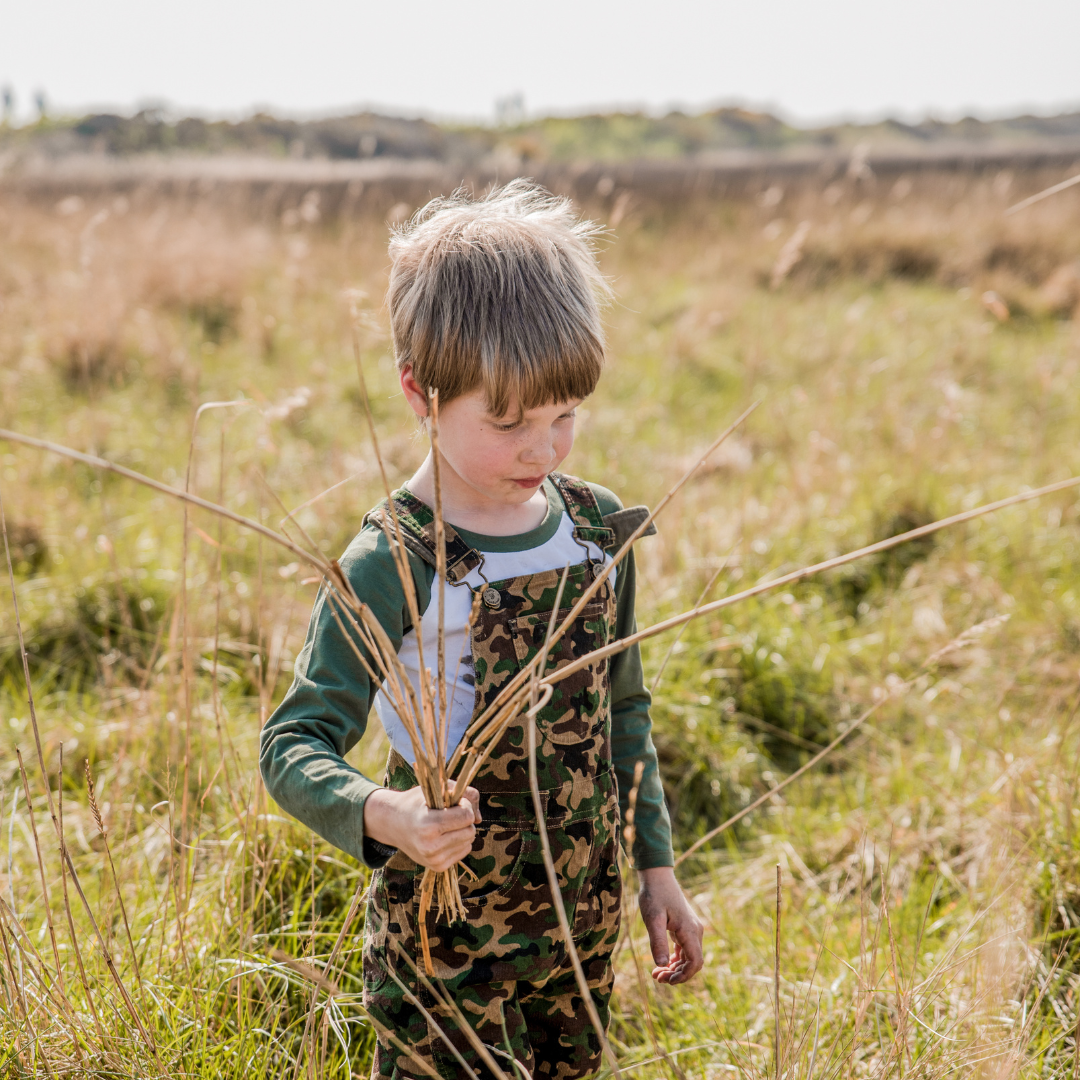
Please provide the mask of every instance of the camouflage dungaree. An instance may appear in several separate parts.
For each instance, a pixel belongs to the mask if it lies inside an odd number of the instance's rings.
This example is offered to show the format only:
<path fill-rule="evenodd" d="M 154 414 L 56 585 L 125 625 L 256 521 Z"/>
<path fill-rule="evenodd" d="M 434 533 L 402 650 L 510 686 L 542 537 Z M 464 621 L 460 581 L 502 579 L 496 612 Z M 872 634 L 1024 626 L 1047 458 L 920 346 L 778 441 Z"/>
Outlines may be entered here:
<path fill-rule="evenodd" d="M 514 1056 L 533 1077 L 577 1078 L 597 1070 L 601 1051 L 583 1005 L 558 923 L 543 861 L 529 782 L 527 734 L 523 723 L 513 724 L 475 780 L 483 818 L 466 864 L 475 876 L 459 876 L 469 919 L 449 926 L 433 908 L 426 921 L 435 976 L 488 1045 L 504 1051 L 503 1019 Z M 596 1008 L 606 1024 L 612 983 L 611 953 L 618 935 L 622 889 L 617 863 L 619 808 L 611 757 L 609 668 L 607 659 L 558 683 L 550 703 L 537 715 L 537 757 L 539 788 L 563 899 Z M 367 910 L 364 955 L 364 1003 L 371 1015 L 448 1079 L 464 1074 L 456 1060 L 388 973 L 388 966 L 421 1002 L 481 1078 L 491 1074 L 391 942 L 395 942 L 422 971 L 417 924 L 421 867 L 399 851 L 372 879 Z M 536 574 L 485 583 L 471 642 L 476 681 L 475 716 L 542 646 L 563 567 Z M 615 632 L 615 596 L 609 579 L 551 653 L 548 672 L 608 642 Z M 569 477 L 552 474 L 579 539 L 606 549 L 615 541 L 587 484 Z M 393 497 L 410 549 L 433 562 L 434 540 L 431 509 L 404 490 Z M 372 1076 L 395 1079 L 422 1075 L 413 1061 L 380 1036 Z M 482 563 L 482 557 L 446 526 L 448 580 L 452 585 Z M 591 562 L 586 560 L 570 568 L 558 617 L 564 617 L 604 564 Z M 416 785 L 411 766 L 392 749 L 384 784 L 399 791 Z M 505 1057 L 494 1056 L 509 1077 L 517 1072 Z"/>

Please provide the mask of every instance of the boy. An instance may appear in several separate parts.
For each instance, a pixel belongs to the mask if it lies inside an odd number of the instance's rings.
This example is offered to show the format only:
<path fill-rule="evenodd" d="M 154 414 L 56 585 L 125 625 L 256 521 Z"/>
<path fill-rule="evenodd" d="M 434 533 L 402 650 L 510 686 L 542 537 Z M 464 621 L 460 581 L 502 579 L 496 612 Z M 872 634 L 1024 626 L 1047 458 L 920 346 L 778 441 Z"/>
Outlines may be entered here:
<path fill-rule="evenodd" d="M 445 620 L 451 753 L 470 722 L 541 646 L 564 566 L 572 564 L 560 608 L 565 615 L 639 521 L 609 491 L 556 472 L 574 442 L 574 409 L 596 387 L 605 354 L 598 299 L 607 291 L 592 249 L 593 226 L 575 219 L 569 204 L 521 180 L 478 200 L 437 198 L 392 238 L 388 302 L 402 393 L 418 417 L 427 418 L 430 390 L 440 392 L 440 469 L 447 549 Z M 424 866 L 440 871 L 462 861 L 461 890 L 469 918 L 450 925 L 433 910 L 426 920 L 436 978 L 488 1046 L 504 1047 L 503 1022 L 516 1059 L 532 1077 L 577 1078 L 595 1072 L 601 1058 L 557 921 L 539 847 L 523 723 L 512 725 L 458 807 L 428 810 L 412 773 L 412 746 L 389 702 L 365 673 L 320 594 L 291 688 L 262 733 L 261 766 L 267 787 L 280 806 L 374 870 L 365 925 L 364 1002 L 381 1029 L 372 1076 L 390 1078 L 419 1075 L 403 1044 L 444 1078 L 464 1074 L 417 1004 L 421 1002 L 479 1076 L 490 1074 L 418 978 L 418 893 Z M 537 718 L 537 769 L 560 888 L 594 1004 L 606 1024 L 622 891 L 616 858 L 620 804 L 625 814 L 637 761 L 644 765 L 636 802 L 634 857 L 642 882 L 640 902 L 660 983 L 683 983 L 701 967 L 702 928 L 675 881 L 669 823 L 650 734 L 649 699 L 636 646 L 563 681 Z M 340 563 L 391 639 L 415 685 L 419 677 L 416 637 L 382 523 L 388 517 L 385 502 L 371 511 Z M 431 454 L 395 496 L 421 616 L 421 640 L 435 641 L 439 589 L 434 581 L 433 464 Z M 548 669 L 634 632 L 635 569 L 632 552 L 612 574 L 552 653 Z M 342 760 L 362 735 L 373 704 L 392 744 L 382 788 Z"/>

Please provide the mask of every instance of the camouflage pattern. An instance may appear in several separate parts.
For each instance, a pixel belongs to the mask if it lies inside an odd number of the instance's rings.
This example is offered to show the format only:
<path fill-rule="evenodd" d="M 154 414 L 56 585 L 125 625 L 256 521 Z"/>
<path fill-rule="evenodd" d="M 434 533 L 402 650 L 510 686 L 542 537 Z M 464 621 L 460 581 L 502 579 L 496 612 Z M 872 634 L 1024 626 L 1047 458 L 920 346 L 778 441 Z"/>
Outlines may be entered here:
<path fill-rule="evenodd" d="M 435 975 L 486 1044 L 514 1055 L 532 1077 L 564 1080 L 589 1075 L 600 1065 L 600 1047 L 583 1006 L 557 918 L 542 855 L 529 782 L 527 733 L 522 722 L 510 726 L 474 783 L 481 794 L 482 823 L 460 879 L 468 919 L 449 926 L 433 907 L 426 922 Z M 617 864 L 619 802 L 611 759 L 609 672 L 606 660 L 557 684 L 551 701 L 537 716 L 537 762 L 541 800 L 563 901 L 595 1006 L 606 1024 L 612 980 L 611 955 L 618 933 L 622 889 Z M 445 1078 L 463 1076 L 460 1065 L 417 1007 L 416 1000 L 434 1016 L 447 1037 L 482 1078 L 490 1075 L 451 1017 L 444 1014 L 401 952 L 423 971 L 417 926 L 421 869 L 400 851 L 373 878 L 368 901 L 364 959 L 365 1007 Z M 498 607 L 482 603 L 471 636 L 476 678 L 476 716 L 543 644 L 562 569 L 485 584 L 499 593 Z M 608 642 L 616 625 L 614 591 L 607 581 L 548 657 L 548 672 Z M 590 488 L 579 481 L 553 476 L 576 527 L 601 539 L 606 530 Z M 393 1078 L 419 1076 L 415 1063 L 380 1037 L 372 1077 Z M 587 561 L 571 568 L 558 614 L 561 620 L 593 579 L 594 567 Z M 411 767 L 392 750 L 384 783 L 400 791 L 416 785 Z M 420 516 L 399 511 L 404 528 L 413 528 Z M 509 1060 L 494 1056 L 508 1076 L 516 1073 Z M 389 971 L 410 990 L 407 996 Z"/>
<path fill-rule="evenodd" d="M 435 566 L 436 543 L 433 510 L 404 488 L 393 492 L 394 506 L 401 528 L 405 546 Z M 469 547 L 449 524 L 444 524 L 447 570 L 447 580 L 455 584 L 483 562 L 482 556 Z M 386 500 L 384 500 L 364 517 L 362 525 L 377 524 L 396 542 L 396 530 Z"/>

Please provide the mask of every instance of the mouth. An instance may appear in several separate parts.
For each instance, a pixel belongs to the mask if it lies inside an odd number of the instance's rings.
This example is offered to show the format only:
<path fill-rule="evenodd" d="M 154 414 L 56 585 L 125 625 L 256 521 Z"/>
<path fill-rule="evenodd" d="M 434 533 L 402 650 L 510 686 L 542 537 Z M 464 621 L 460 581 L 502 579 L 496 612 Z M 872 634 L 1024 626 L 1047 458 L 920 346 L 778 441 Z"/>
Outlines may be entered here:
<path fill-rule="evenodd" d="M 546 478 L 546 473 L 535 477 L 516 478 L 512 481 L 520 488 L 524 489 L 537 488 L 543 483 Z"/>

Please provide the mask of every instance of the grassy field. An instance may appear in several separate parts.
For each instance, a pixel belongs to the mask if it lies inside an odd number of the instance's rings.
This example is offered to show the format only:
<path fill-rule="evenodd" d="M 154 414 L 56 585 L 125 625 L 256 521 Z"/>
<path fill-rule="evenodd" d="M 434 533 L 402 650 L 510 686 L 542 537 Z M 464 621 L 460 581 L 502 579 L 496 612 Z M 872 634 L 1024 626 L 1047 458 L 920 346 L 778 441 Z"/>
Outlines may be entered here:
<path fill-rule="evenodd" d="M 654 988 L 643 979 L 648 944 L 631 908 L 618 958 L 613 1042 L 627 1075 L 689 1077 L 1076 1076 L 1080 985 L 1080 842 L 1074 796 L 1080 761 L 1080 506 L 1071 493 L 1025 504 L 701 620 L 645 648 L 647 679 L 656 679 L 655 731 L 681 850 L 759 796 L 875 703 L 878 711 L 827 761 L 680 864 L 679 875 L 706 923 L 706 971 L 688 988 Z M 0 608 L 0 1076 L 366 1076 L 373 1034 L 360 1005 L 359 925 L 348 926 L 338 964 L 325 965 L 365 871 L 277 812 L 258 782 L 258 729 L 287 685 L 315 591 L 305 569 L 267 541 L 177 502 L 111 474 L 8 442 L 0 446 L 0 475 L 47 780 L 40 770 L 9 597 Z M 611 366 L 585 408 L 569 469 L 653 506 L 699 451 L 752 399 L 763 404 L 639 544 L 641 626 L 737 588 L 990 500 L 1080 473 L 1080 320 L 1069 319 L 1077 304 L 1080 204 L 1071 192 L 1007 219 L 1009 177 L 766 191 L 759 200 L 655 208 L 622 200 L 602 259 L 619 297 L 608 313 Z M 363 293 L 362 353 L 394 479 L 405 479 L 425 452 L 395 385 L 384 310 L 387 226 L 380 219 L 321 224 L 300 207 L 283 222 L 250 221 L 206 208 L 73 198 L 49 208 L 0 195 L 0 426 L 68 445 L 190 490 L 276 528 L 289 510 L 329 556 L 340 553 L 381 491 L 364 429 L 350 342 L 348 297 Z M 372 730 L 354 758 L 377 775 L 386 741 Z M 63 866 L 49 805 L 62 808 L 63 836 L 87 906 Z M 315 1002 L 314 1057 L 301 1045 L 306 1017 Z M 777 866 L 783 915 L 776 935 Z"/>

